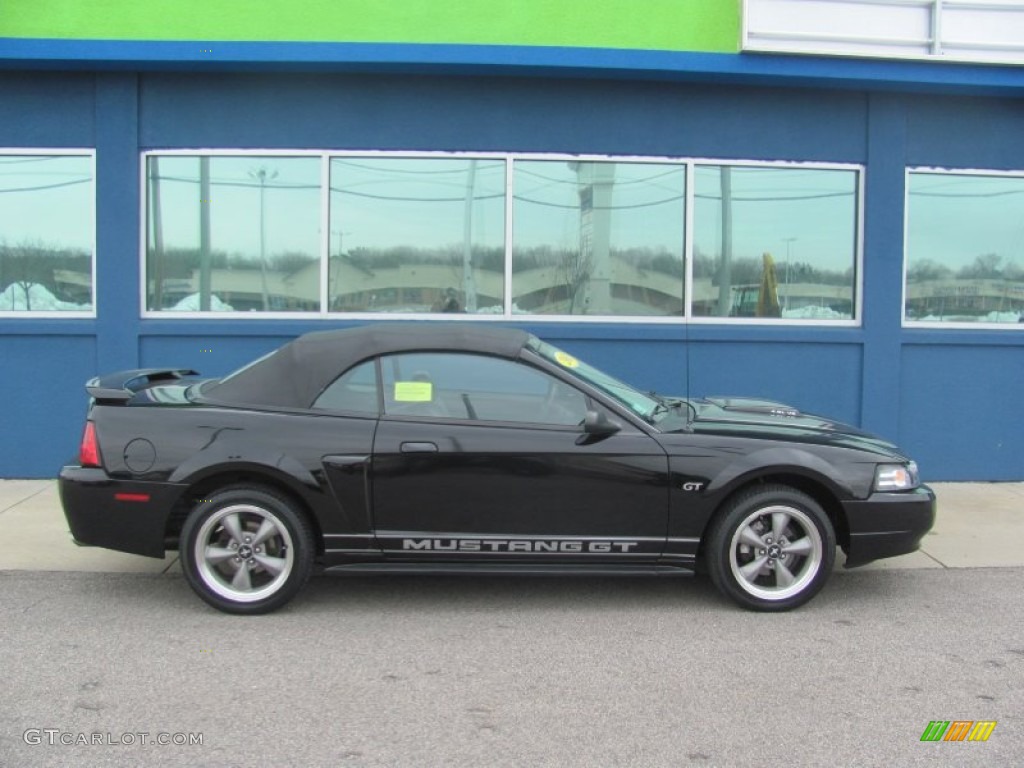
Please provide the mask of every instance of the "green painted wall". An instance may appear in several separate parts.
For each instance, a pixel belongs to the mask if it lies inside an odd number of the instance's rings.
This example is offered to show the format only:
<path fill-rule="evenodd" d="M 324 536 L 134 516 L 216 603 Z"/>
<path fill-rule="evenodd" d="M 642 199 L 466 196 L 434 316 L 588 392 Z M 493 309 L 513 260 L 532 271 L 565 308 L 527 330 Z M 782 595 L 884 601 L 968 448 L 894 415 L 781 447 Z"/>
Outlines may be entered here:
<path fill-rule="evenodd" d="M 738 52 L 741 0 L 447 0 L 287 0 L 281 3 L 264 0 L 0 0 L 0 37 L 78 39 L 150 40 L 438 43 L 591 47 L 683 51 Z"/>

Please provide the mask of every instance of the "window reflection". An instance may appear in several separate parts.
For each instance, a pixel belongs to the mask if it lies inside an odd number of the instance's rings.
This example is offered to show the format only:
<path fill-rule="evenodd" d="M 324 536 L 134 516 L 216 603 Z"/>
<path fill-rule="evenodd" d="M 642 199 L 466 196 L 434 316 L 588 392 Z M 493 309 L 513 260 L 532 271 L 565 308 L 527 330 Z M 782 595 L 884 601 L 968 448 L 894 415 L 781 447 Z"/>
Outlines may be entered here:
<path fill-rule="evenodd" d="M 905 316 L 907 320 L 922 322 L 1021 323 L 1024 318 L 1024 178 L 1014 177 L 914 172 L 909 178 Z"/>
<path fill-rule="evenodd" d="M 698 316 L 802 319 L 815 320 L 850 319 L 854 317 L 857 243 L 857 172 L 850 170 L 717 166 L 700 166 L 695 169 L 693 315 Z"/>
<path fill-rule="evenodd" d="M 856 308 L 859 171 L 782 166 L 694 165 L 692 287 L 686 288 L 687 163 L 614 159 L 600 160 L 328 155 L 313 156 L 207 155 L 147 155 L 146 302 L 149 311 L 496 314 L 564 316 L 683 318 L 689 300 L 693 316 L 821 320 L 852 319 Z M 506 233 L 506 215 L 514 224 Z"/>
<path fill-rule="evenodd" d="M 461 158 L 343 158 L 331 160 L 329 299 L 329 311 L 364 312 L 502 313 L 504 297 L 504 254 L 505 164 L 502 160 Z"/>
<path fill-rule="evenodd" d="M 611 162 L 517 161 L 514 165 L 513 310 L 535 314 L 582 315 L 683 315 L 685 167 L 678 165 Z"/>
<path fill-rule="evenodd" d="M 182 156 L 150 156 L 147 161 L 147 309 L 152 310 L 193 311 L 319 311 L 320 159 L 311 157 L 252 156 L 234 157 Z"/>
<path fill-rule="evenodd" d="M 94 221 L 92 158 L 88 156 L 48 156 L 0 155 L 0 311 L 91 311 L 93 301 L 92 272 Z"/>

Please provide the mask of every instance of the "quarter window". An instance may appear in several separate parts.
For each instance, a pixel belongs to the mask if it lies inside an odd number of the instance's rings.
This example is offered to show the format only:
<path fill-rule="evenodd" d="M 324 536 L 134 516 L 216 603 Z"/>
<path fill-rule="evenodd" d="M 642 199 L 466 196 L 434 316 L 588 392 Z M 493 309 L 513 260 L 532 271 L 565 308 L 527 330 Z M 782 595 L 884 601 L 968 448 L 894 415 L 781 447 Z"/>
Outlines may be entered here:
<path fill-rule="evenodd" d="M 315 401 L 312 407 L 319 410 L 343 411 L 371 415 L 379 414 L 378 395 L 378 380 L 375 362 L 371 360 L 354 367 L 330 384 Z"/>

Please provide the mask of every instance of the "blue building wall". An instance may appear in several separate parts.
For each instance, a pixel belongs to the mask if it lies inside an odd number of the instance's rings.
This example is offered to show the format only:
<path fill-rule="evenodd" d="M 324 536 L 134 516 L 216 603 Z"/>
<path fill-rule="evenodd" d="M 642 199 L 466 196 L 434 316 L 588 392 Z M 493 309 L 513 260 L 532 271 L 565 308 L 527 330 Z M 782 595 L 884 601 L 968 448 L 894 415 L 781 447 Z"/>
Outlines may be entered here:
<path fill-rule="evenodd" d="M 700 83 L 379 74 L 106 72 L 47 73 L 0 72 L 0 147 L 96 147 L 97 156 L 97 319 L 87 320 L 0 319 L 1 477 L 51 477 L 77 449 L 86 403 L 82 382 L 99 372 L 153 365 L 190 366 L 217 376 L 305 330 L 345 324 L 341 321 L 139 319 L 140 151 L 179 148 L 288 148 L 568 152 L 857 163 L 866 165 L 862 327 L 531 323 L 518 324 L 643 387 L 677 393 L 762 395 L 864 426 L 904 445 L 930 479 L 1024 480 L 1024 332 L 901 329 L 904 171 L 908 164 L 1024 170 L 1024 105 L 1008 99 Z"/>

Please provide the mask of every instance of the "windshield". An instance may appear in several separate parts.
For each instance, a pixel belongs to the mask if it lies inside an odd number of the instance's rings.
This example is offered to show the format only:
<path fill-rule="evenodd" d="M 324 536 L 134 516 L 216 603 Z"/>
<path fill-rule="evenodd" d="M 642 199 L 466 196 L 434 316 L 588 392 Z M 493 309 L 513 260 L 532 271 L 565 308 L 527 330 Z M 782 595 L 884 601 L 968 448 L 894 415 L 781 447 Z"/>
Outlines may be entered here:
<path fill-rule="evenodd" d="M 658 415 L 667 409 L 660 399 L 644 393 L 581 361 L 568 353 L 534 337 L 528 342 L 527 347 L 549 361 L 557 365 L 570 374 L 597 388 L 649 423 L 654 424 Z"/>

